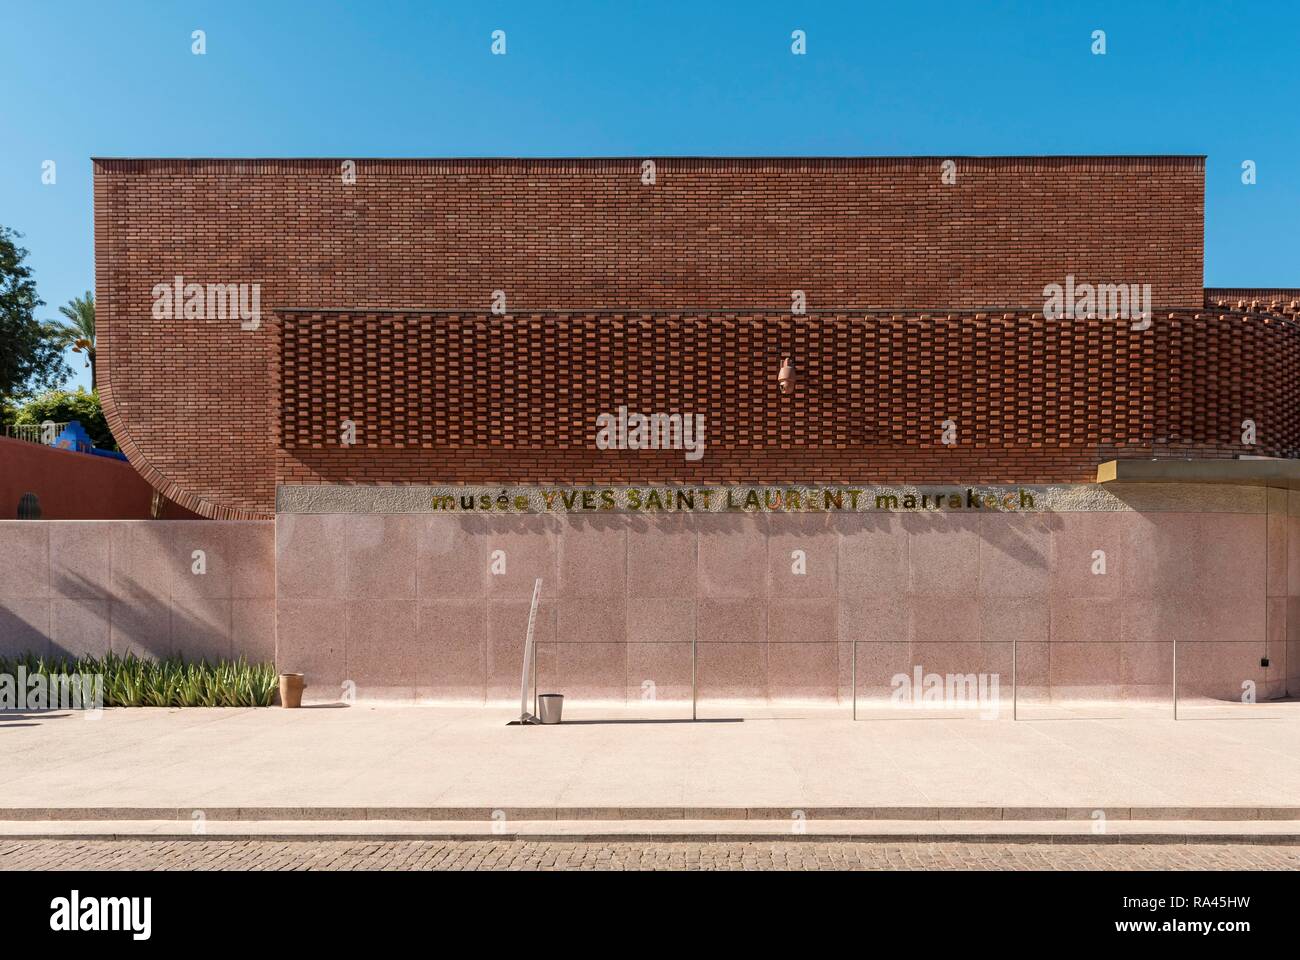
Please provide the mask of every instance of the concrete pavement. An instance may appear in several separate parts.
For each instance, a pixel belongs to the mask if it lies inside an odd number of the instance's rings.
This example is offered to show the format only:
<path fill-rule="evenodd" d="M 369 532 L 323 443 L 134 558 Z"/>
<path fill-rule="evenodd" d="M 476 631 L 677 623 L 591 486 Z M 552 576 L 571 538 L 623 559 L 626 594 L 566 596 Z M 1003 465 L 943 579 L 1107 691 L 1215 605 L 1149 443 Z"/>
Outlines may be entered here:
<path fill-rule="evenodd" d="M 1300 704 L 1269 704 L 1269 713 L 1197 720 L 1067 718 L 1018 722 L 965 719 L 848 720 L 843 710 L 747 708 L 710 711 L 717 722 L 680 723 L 681 708 L 570 708 L 561 727 L 508 727 L 509 709 L 363 705 L 286 709 L 108 709 L 96 720 L 77 713 L 0 713 L 0 753 L 6 773 L 0 800 L 0 820 L 189 820 L 196 810 L 207 820 L 424 820 L 490 819 L 496 810 L 506 820 L 789 820 L 798 809 L 811 819 L 932 821 L 1089 820 L 1101 809 L 1108 821 L 1283 820 L 1300 829 Z"/>
<path fill-rule="evenodd" d="M 978 842 L 983 843 L 1034 842 L 1106 844 L 1258 843 L 1300 845 L 1300 822 L 1293 820 L 1012 820 L 880 820 L 820 819 L 815 816 L 762 820 L 680 819 L 524 820 L 482 818 L 477 820 L 210 820 L 179 816 L 172 819 L 0 820 L 0 840 L 17 838 L 127 840 L 298 840 L 317 839 L 428 840 L 469 839 L 560 840 L 576 842 L 784 841 L 889 842 Z"/>

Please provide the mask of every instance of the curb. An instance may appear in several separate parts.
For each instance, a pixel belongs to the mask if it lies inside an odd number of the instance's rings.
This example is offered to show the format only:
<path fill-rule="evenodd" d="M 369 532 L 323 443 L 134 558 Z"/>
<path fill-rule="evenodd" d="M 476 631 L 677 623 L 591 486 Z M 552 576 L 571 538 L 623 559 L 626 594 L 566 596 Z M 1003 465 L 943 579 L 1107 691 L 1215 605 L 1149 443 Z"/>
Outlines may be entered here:
<path fill-rule="evenodd" d="M 1182 833 L 1087 834 L 1024 833 L 1004 834 L 971 833 L 913 834 L 884 833 L 820 834 L 813 830 L 802 834 L 774 833 L 586 833 L 582 834 L 540 833 L 467 834 L 449 833 L 256 833 L 236 832 L 216 834 L 39 833 L 0 836 L 0 845 L 30 841 L 183 842 L 244 842 L 253 841 L 314 843 L 325 842 L 422 842 L 669 843 L 867 843 L 880 844 L 953 843 L 1091 845 L 1189 845 L 1194 844 L 1300 845 L 1300 833 L 1280 834 L 1222 834 Z"/>
<path fill-rule="evenodd" d="M 1096 819 L 1099 812 L 1108 820 L 1180 821 L 1300 821 L 1300 806 L 1217 806 L 1189 807 L 1103 806 L 1075 807 L 932 806 L 924 807 L 521 807 L 376 807 L 240 807 L 198 805 L 183 807 L 0 808 L 0 823 L 18 821 L 125 821 L 146 820 L 191 821 L 197 812 L 210 821 L 375 821 L 514 821 L 731 820 L 782 821 L 800 820 L 913 821 L 1079 821 Z"/>

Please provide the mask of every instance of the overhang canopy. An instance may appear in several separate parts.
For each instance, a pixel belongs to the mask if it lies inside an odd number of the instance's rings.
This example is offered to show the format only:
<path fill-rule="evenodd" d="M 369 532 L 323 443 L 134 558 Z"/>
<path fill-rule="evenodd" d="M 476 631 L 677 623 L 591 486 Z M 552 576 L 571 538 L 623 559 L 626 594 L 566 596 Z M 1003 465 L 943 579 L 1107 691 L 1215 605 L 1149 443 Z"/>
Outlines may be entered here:
<path fill-rule="evenodd" d="M 1149 460 L 1129 459 L 1105 461 L 1097 467 L 1097 483 L 1184 483 L 1259 486 L 1300 490 L 1300 460 L 1273 458 L 1239 459 L 1210 459 L 1159 459 Z"/>

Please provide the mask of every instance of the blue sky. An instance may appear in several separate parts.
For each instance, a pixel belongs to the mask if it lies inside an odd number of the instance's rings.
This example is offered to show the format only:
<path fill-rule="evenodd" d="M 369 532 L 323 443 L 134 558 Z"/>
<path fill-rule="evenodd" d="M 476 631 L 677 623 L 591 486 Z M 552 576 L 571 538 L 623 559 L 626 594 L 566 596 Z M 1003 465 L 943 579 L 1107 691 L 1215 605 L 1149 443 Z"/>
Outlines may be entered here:
<path fill-rule="evenodd" d="M 0 0 L 0 66 L 8 88 L 0 99 L 0 223 L 23 232 L 47 315 L 94 284 L 90 156 L 362 156 L 1207 154 L 1207 286 L 1300 286 L 1300 8 L 1293 0 L 1268 3 L 799 3 L 361 2 L 67 3 Z M 796 28 L 807 32 L 807 56 L 792 56 L 789 37 Z M 1258 184 L 1242 186 L 1239 165 L 1249 158 L 1257 163 Z M 490 34 L 506 30 L 507 56 L 490 55 Z M 206 31 L 207 55 L 191 54 L 191 31 Z M 41 184 L 42 162 L 57 161 L 57 183 Z M 1089 51 L 1095 29 L 1106 31 L 1106 56 Z"/>

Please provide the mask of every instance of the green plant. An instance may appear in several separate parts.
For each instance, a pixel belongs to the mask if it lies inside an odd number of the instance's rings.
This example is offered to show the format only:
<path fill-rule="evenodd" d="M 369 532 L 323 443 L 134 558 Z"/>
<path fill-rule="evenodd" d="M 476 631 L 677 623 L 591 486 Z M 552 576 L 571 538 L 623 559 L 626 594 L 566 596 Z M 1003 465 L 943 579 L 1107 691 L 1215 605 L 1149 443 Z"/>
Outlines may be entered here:
<path fill-rule="evenodd" d="M 65 380 L 72 372 L 63 359 L 63 348 L 48 324 L 37 319 L 34 311 L 44 303 L 37 295 L 35 282 L 26 261 L 28 251 L 18 246 L 15 241 L 20 235 L 0 225 L 0 398 L 16 396 L 51 387 Z"/>
<path fill-rule="evenodd" d="M 38 424 L 48 421 L 59 423 L 75 420 L 79 421 L 98 448 L 112 450 L 118 449 L 104 417 L 97 393 L 78 388 L 77 390 L 52 390 L 41 393 L 17 406 L 14 424 Z"/>
<path fill-rule="evenodd" d="M 278 675 L 272 663 L 248 663 L 246 659 L 186 662 L 181 656 L 154 660 L 109 653 L 102 657 L 71 657 L 64 655 L 49 657 L 29 653 L 18 657 L 0 657 L 0 674 L 16 675 L 21 665 L 28 676 L 101 675 L 103 679 L 104 706 L 127 707 L 151 706 L 156 707 L 263 707 L 272 705 L 278 688 Z"/>

